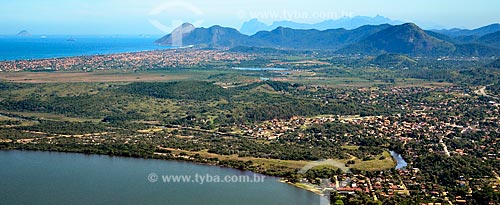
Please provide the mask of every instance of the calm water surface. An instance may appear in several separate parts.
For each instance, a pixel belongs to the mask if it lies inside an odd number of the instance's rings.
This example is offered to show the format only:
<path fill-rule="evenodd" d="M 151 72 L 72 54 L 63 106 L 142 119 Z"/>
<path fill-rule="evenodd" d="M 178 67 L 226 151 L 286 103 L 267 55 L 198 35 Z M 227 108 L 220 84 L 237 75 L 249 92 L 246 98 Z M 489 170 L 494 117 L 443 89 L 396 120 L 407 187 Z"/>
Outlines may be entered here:
<path fill-rule="evenodd" d="M 164 183 L 160 182 L 152 183 L 148 181 L 148 174 L 153 173 L 168 175 L 183 175 L 208 174 L 216 176 L 249 175 L 253 177 L 253 173 L 232 169 L 181 162 L 158 160 L 151 160 L 77 154 L 48 152 L 14 151 L 0 151 L 0 204 L 23 204 L 60 205 L 76 204 L 138 205 L 142 204 L 153 205 L 159 204 L 172 205 L 270 205 L 308 205 L 319 204 L 319 197 L 313 193 L 278 182 L 278 178 L 266 177 L 263 183 L 206 183 L 202 185 L 195 183 Z"/>
<path fill-rule="evenodd" d="M 172 48 L 167 46 L 159 46 L 153 42 L 161 36 L 153 36 L 149 37 L 139 36 L 47 36 L 46 38 L 42 38 L 39 36 L 23 37 L 11 36 L 0 36 L 0 60 L 10 60 L 33 59 L 64 57 L 89 55 L 119 53 L 164 49 Z"/>
<path fill-rule="evenodd" d="M 395 159 L 397 163 L 396 168 L 397 169 L 404 169 L 407 165 L 407 163 L 401 155 L 402 154 L 399 154 L 393 151 L 390 151 L 391 156 Z"/>

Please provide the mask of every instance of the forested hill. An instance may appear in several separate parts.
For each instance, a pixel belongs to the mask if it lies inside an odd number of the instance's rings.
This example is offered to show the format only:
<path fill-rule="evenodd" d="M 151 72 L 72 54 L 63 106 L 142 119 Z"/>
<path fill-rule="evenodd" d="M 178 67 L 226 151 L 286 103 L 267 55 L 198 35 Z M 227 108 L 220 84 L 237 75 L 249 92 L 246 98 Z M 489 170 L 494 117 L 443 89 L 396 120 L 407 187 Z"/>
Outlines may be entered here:
<path fill-rule="evenodd" d="M 352 30 L 340 29 L 317 30 L 313 29 L 308 30 L 279 27 L 271 31 L 262 31 L 250 36 L 242 34 L 234 28 L 215 26 L 208 28 L 196 28 L 192 25 L 186 23 L 169 34 L 157 40 L 156 43 L 164 45 L 175 45 L 175 39 L 182 39 L 182 46 L 188 46 L 218 48 L 232 48 L 240 46 L 299 50 L 330 50 L 342 54 L 357 54 L 376 55 L 386 53 L 395 53 L 416 56 L 482 56 L 486 57 L 497 56 L 500 52 L 500 46 L 498 32 L 488 33 L 491 29 L 484 29 L 477 33 L 485 33 L 484 36 L 474 36 L 469 38 L 462 36 L 455 37 L 446 35 L 446 32 L 425 31 L 415 24 L 409 23 L 394 26 L 389 24 L 375 25 L 366 25 Z"/>

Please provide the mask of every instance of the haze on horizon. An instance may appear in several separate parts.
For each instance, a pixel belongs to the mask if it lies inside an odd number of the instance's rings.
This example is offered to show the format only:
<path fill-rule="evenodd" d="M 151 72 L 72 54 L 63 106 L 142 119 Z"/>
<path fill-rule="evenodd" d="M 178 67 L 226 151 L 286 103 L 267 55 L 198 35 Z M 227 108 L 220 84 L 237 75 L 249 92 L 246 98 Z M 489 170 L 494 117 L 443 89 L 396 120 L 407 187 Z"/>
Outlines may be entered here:
<path fill-rule="evenodd" d="M 171 0 L 150 0 L 146 1 L 136 0 L 51 0 L 44 1 L 28 0 L 20 0 L 14 1 L 0 0 L 0 35 L 12 35 L 22 30 L 27 30 L 33 34 L 66 34 L 73 35 L 96 34 L 104 35 L 123 34 L 151 34 L 162 35 L 167 33 L 177 26 L 184 22 L 190 22 L 197 26 L 208 27 L 214 25 L 228 26 L 239 29 L 244 22 L 254 18 L 269 24 L 275 21 L 287 20 L 297 22 L 312 23 L 349 16 L 372 16 L 380 15 L 391 19 L 417 23 L 418 25 L 428 29 L 437 28 L 475 28 L 500 22 L 500 1 L 490 0 L 478 0 L 474 1 L 460 0 L 423 0 L 419 1 L 397 0 L 378 1 L 368 0 L 331 0 L 297 1 L 278 0 L 274 1 L 256 0 L 243 1 L 221 0 L 214 1 L 194 0 L 183 1 Z"/>

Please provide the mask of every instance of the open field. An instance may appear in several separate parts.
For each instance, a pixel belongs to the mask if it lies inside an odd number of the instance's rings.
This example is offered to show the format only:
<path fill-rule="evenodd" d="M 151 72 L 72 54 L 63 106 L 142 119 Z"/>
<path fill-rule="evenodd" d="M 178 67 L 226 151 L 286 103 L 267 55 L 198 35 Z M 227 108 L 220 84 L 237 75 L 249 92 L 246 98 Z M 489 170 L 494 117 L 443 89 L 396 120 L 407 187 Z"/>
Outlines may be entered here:
<path fill-rule="evenodd" d="M 20 83 L 88 83 L 92 82 L 99 83 L 140 82 L 164 82 L 175 81 L 198 80 L 204 81 L 206 80 L 219 82 L 222 87 L 233 87 L 230 85 L 225 85 L 226 82 L 237 83 L 246 83 L 250 82 L 261 81 L 261 77 L 270 77 L 272 80 L 300 84 L 325 86 L 335 88 L 344 88 L 375 87 L 381 85 L 391 85 L 388 83 L 377 80 L 370 80 L 362 78 L 352 77 L 347 78 L 343 77 L 314 77 L 314 72 L 307 72 L 309 75 L 301 76 L 294 75 L 277 77 L 271 77 L 277 73 L 262 71 L 239 71 L 227 69 L 189 70 L 185 70 L 175 70 L 143 71 L 139 72 L 129 71 L 108 71 L 86 72 L 71 71 L 65 72 L 20 72 L 0 73 L 0 81 Z M 402 87 L 436 87 L 449 86 L 451 83 L 439 83 L 416 79 L 397 79 L 394 85 Z"/>
<path fill-rule="evenodd" d="M 168 148 L 163 148 L 174 154 L 178 155 L 182 153 L 192 156 L 197 154 L 204 158 L 217 158 L 220 160 L 236 160 L 245 162 L 246 161 L 251 161 L 255 164 L 261 165 L 266 168 L 275 167 L 285 167 L 291 169 L 301 169 L 307 166 L 314 166 L 310 168 L 327 167 L 333 168 L 335 169 L 340 168 L 346 172 L 349 168 L 355 168 L 361 170 L 367 171 L 371 171 L 386 170 L 392 168 L 396 165 L 389 153 L 390 152 L 385 151 L 382 155 L 386 157 L 384 160 L 379 160 L 378 158 L 374 160 L 364 161 L 360 159 L 355 159 L 355 164 L 345 168 L 344 164 L 349 160 L 329 159 L 321 163 L 308 161 L 288 160 L 270 159 L 250 157 L 239 157 L 236 155 L 221 155 L 217 154 L 209 153 L 205 150 L 194 152 L 196 151 L 190 151 Z"/>
<path fill-rule="evenodd" d="M 305 166 L 305 165 L 310 162 L 306 161 L 290 160 L 269 159 L 250 157 L 239 157 L 236 155 L 222 155 L 210 153 L 206 150 L 198 151 L 191 151 L 183 150 L 168 148 L 163 148 L 169 151 L 173 154 L 180 155 L 178 154 L 184 153 L 188 155 L 193 156 L 197 154 L 204 158 L 217 158 L 220 160 L 230 160 L 247 161 L 251 161 L 255 164 L 258 164 L 268 168 L 268 167 L 279 166 L 285 167 L 293 169 L 299 169 Z"/>
<path fill-rule="evenodd" d="M 76 122 L 99 122 L 103 119 L 80 118 L 72 117 L 70 117 L 60 114 L 47 113 L 29 112 L 9 112 L 11 114 L 17 115 L 25 117 L 35 118 L 43 120 L 61 121 Z M 0 113 L 8 113 L 4 111 L 3 111 L 0 110 Z M 0 116 L 0 121 L 2 117 L 4 117 L 5 116 Z"/>
<path fill-rule="evenodd" d="M 355 164 L 350 166 L 351 168 L 355 168 L 361 170 L 368 171 L 372 171 L 385 170 L 393 168 L 396 166 L 396 162 L 393 159 L 389 152 L 385 151 L 384 151 L 382 155 L 378 156 L 374 160 L 364 161 L 360 159 L 355 159 Z M 381 156 L 386 157 L 385 158 L 381 160 L 379 159 Z M 347 162 L 347 161 L 348 160 L 344 161 Z"/>
<path fill-rule="evenodd" d="M 18 72 L 14 73 L 0 73 L 0 79 L 2 80 L 11 82 L 28 83 L 50 83 L 73 82 L 133 82 L 156 81 L 170 81 L 191 79 L 197 77 L 190 74 L 164 74 L 157 72 L 146 72 L 142 73 L 126 72 L 52 72 Z"/>

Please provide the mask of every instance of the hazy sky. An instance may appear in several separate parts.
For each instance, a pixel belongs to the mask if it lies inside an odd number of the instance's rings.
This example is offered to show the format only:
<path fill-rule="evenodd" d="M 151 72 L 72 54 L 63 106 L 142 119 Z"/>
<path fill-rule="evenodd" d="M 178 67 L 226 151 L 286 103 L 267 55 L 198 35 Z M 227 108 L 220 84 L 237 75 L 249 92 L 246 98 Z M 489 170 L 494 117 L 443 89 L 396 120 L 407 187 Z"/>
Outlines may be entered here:
<path fill-rule="evenodd" d="M 371 16 L 380 15 L 397 20 L 414 22 L 423 27 L 429 28 L 435 26 L 469 28 L 475 28 L 500 21 L 500 0 L 416 0 L 412 1 L 402 0 L 306 0 L 302 1 L 280 0 L 185 0 L 181 1 L 173 0 L 0 0 L 0 34 L 13 34 L 25 29 L 34 34 L 164 34 L 174 27 L 183 22 L 190 22 L 198 26 L 210 26 L 216 24 L 239 28 L 243 22 L 252 18 L 258 18 L 262 21 L 268 23 L 279 20 L 289 20 L 299 22 L 316 22 L 348 16 Z"/>

